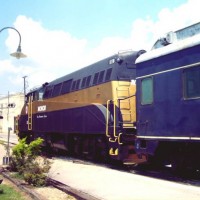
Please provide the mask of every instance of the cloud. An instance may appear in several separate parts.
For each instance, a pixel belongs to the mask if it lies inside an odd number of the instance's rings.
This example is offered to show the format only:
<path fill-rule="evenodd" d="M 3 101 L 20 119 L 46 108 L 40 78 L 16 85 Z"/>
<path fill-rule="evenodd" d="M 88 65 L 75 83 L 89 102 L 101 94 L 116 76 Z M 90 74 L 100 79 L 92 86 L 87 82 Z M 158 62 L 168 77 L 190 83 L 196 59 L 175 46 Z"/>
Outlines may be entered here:
<path fill-rule="evenodd" d="M 44 27 L 42 23 L 26 16 L 18 16 L 15 21 L 14 25 L 20 32 L 22 36 L 22 49 L 23 53 L 28 54 L 27 58 L 18 62 L 13 59 L 9 61 L 0 61 L 0 74 L 4 73 L 9 73 L 10 80 L 15 84 L 16 88 L 23 87 L 22 76 L 27 75 L 30 88 L 32 87 L 54 79 L 67 74 L 80 68 L 116 53 L 121 50 L 131 49 L 136 50 L 144 49 L 149 50 L 158 38 L 162 36 L 166 33 L 200 21 L 198 6 L 198 0 L 188 0 L 187 2 L 174 9 L 164 8 L 158 13 L 156 21 L 151 18 L 151 16 L 146 16 L 142 18 L 135 19 L 130 25 L 132 29 L 128 37 L 123 37 L 119 35 L 103 38 L 95 48 L 89 50 L 88 47 L 89 41 L 83 38 L 79 38 L 75 37 L 68 32 L 60 30 L 50 30 Z M 9 36 L 6 41 L 6 44 L 10 52 L 15 51 L 18 44 L 18 35 L 11 30 L 9 30 Z"/>
<path fill-rule="evenodd" d="M 164 8 L 158 13 L 157 20 L 153 21 L 149 16 L 145 18 L 141 19 L 137 19 L 133 22 L 131 36 L 131 40 L 134 46 L 141 47 L 142 47 L 149 50 L 156 41 L 157 39 L 161 37 L 168 32 L 177 30 L 193 24 L 199 22 L 200 22 L 200 18 L 198 8 L 198 0 L 188 0 L 187 2 L 174 9 Z"/>
<path fill-rule="evenodd" d="M 32 86 L 40 84 L 46 81 L 49 81 L 58 77 L 66 74 L 75 70 L 74 67 L 78 68 L 82 66 L 81 59 L 80 57 L 84 57 L 87 41 L 84 39 L 80 39 L 73 37 L 70 33 L 59 30 L 49 30 L 43 27 L 41 23 L 34 20 L 25 16 L 18 16 L 14 24 L 14 25 L 20 33 L 22 37 L 22 52 L 28 55 L 28 57 L 22 61 L 20 60 L 21 65 L 17 66 L 18 70 L 17 72 L 13 66 L 13 74 L 17 78 L 19 73 L 30 76 L 28 77 L 30 84 L 28 85 Z M 17 43 L 19 41 L 18 36 L 13 30 L 9 30 L 9 36 L 6 42 L 10 52 L 16 51 Z"/>

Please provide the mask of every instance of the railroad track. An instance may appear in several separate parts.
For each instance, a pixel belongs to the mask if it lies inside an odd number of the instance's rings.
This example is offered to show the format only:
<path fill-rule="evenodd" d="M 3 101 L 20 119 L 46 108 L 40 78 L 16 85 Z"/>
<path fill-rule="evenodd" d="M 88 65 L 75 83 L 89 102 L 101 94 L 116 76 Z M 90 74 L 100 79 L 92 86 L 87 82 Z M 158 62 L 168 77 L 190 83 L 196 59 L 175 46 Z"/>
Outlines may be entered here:
<path fill-rule="evenodd" d="M 60 182 L 50 178 L 49 177 L 48 182 L 49 184 L 54 187 L 60 190 L 73 196 L 78 200 L 98 200 L 100 199 L 96 198 L 89 194 L 73 188 Z"/>

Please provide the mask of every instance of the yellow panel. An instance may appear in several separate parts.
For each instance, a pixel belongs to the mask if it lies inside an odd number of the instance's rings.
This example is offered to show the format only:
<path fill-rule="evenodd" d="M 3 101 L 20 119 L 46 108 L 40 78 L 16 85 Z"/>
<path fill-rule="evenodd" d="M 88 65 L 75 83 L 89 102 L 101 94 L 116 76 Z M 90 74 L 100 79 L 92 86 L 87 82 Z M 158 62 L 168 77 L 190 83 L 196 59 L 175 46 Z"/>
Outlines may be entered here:
<path fill-rule="evenodd" d="M 129 95 L 129 91 L 128 88 L 123 89 L 119 88 L 119 90 L 117 87 L 117 94 L 118 98 L 123 98 L 131 96 Z"/>
<path fill-rule="evenodd" d="M 120 100 L 120 109 L 130 110 L 131 106 L 130 108 L 130 103 L 129 99 L 125 100 Z"/>
<path fill-rule="evenodd" d="M 127 112 L 127 113 L 122 112 L 122 117 L 124 122 L 132 122 L 131 112 Z"/>
<path fill-rule="evenodd" d="M 130 81 L 118 81 L 118 85 L 121 86 L 130 86 Z"/>

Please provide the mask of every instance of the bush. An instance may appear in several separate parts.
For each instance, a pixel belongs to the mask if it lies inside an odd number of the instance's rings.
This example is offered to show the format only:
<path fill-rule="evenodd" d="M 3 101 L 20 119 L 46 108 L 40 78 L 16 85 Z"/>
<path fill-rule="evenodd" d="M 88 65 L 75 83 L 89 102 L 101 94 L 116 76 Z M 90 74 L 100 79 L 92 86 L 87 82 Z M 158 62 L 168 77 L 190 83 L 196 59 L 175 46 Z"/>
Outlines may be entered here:
<path fill-rule="evenodd" d="M 20 174 L 23 175 L 25 181 L 35 186 L 41 186 L 46 184 L 46 178 L 47 178 L 45 174 L 49 172 L 50 166 L 50 162 L 46 159 L 39 158 L 39 155 L 41 151 L 41 146 L 43 142 L 43 139 L 39 138 L 33 141 L 29 144 L 26 143 L 26 138 L 25 138 L 21 140 L 20 139 L 18 144 L 12 149 L 12 158 L 10 164 L 11 170 L 16 171 Z"/>

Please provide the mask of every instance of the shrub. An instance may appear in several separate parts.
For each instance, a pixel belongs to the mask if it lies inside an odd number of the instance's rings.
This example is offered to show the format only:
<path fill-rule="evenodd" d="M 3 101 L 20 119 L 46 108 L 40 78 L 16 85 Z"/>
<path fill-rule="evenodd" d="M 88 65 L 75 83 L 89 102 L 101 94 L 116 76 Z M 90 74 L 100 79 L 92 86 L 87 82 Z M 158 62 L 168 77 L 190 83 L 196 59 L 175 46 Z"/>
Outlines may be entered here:
<path fill-rule="evenodd" d="M 23 175 L 25 181 L 35 186 L 41 186 L 46 184 L 46 177 L 45 173 L 49 173 L 48 172 L 50 168 L 50 162 L 46 159 L 39 158 L 39 155 L 41 151 L 41 146 L 43 142 L 43 139 L 39 138 L 33 141 L 29 144 L 26 143 L 26 138 L 19 140 L 19 142 L 12 150 L 12 158 L 10 164 L 11 170 L 16 171 L 20 174 Z"/>
<path fill-rule="evenodd" d="M 39 164 L 38 162 L 34 162 L 28 165 L 24 172 L 24 179 L 26 182 L 35 186 L 42 186 L 46 185 L 47 181 L 46 183 L 47 178 L 45 174 L 49 171 L 50 167 L 49 163 L 50 162 L 46 163 L 46 160 L 45 162 L 41 164 L 41 163 Z"/>

